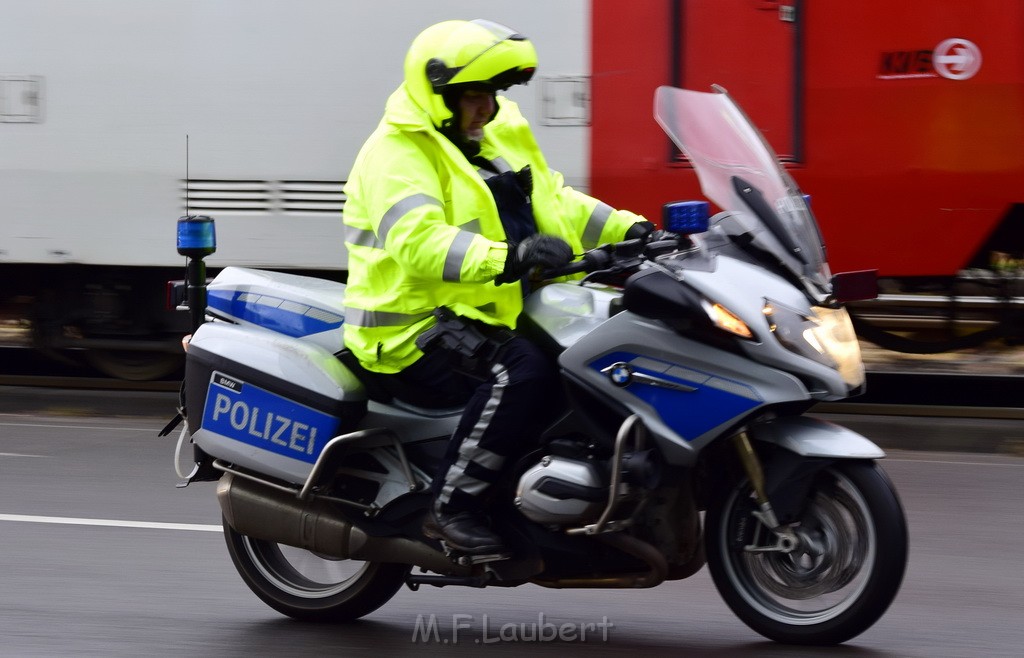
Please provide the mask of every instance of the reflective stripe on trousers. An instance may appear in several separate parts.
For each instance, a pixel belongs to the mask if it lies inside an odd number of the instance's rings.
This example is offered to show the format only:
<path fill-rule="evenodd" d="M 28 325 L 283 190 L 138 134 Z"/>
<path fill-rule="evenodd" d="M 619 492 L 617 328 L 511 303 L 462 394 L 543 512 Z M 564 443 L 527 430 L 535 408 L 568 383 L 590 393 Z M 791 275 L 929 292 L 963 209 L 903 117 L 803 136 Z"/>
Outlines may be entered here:
<path fill-rule="evenodd" d="M 492 378 L 478 387 L 467 404 L 459 425 L 450 441 L 445 460 L 433 483 L 440 511 L 445 514 L 482 507 L 480 497 L 500 478 L 506 466 L 534 447 L 539 432 L 557 409 L 559 398 L 558 373 L 556 364 L 536 346 L 522 337 L 516 337 L 506 345 L 499 362 L 492 366 Z"/>

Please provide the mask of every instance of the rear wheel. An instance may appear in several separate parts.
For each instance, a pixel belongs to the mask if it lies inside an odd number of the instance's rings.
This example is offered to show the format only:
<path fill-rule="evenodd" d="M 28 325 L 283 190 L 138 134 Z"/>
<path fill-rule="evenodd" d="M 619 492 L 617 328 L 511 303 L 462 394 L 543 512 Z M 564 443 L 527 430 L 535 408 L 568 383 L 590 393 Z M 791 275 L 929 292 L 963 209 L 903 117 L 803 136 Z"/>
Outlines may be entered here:
<path fill-rule="evenodd" d="M 751 515 L 756 508 L 749 482 L 744 480 L 712 503 L 707 515 L 706 547 L 709 570 L 720 593 L 733 612 L 752 629 L 769 638 L 783 643 L 824 645 L 841 643 L 863 632 L 879 619 L 897 595 L 905 569 L 908 541 L 903 511 L 893 488 L 883 471 L 873 462 L 841 462 L 822 470 L 808 496 L 803 514 L 793 528 L 799 541 L 793 551 L 770 550 L 776 536 Z"/>
<path fill-rule="evenodd" d="M 257 596 L 271 607 L 285 615 L 305 621 L 346 621 L 356 619 L 372 612 L 392 598 L 404 583 L 409 570 L 408 565 L 356 561 L 323 556 L 307 550 L 249 537 L 235 531 L 225 521 L 224 528 L 229 554 L 243 580 Z"/>

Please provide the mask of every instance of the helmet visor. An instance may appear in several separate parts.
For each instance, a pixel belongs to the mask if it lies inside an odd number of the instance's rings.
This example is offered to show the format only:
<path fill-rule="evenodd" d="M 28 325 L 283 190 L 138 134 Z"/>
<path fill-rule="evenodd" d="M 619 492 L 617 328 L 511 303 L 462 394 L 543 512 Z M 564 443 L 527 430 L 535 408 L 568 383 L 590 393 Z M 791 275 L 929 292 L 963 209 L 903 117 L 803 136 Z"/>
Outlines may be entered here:
<path fill-rule="evenodd" d="M 435 93 L 441 93 L 446 86 L 473 83 L 485 84 L 496 90 L 503 90 L 516 84 L 524 84 L 531 79 L 536 68 L 536 52 L 531 42 L 523 35 L 507 27 L 492 21 L 477 19 L 469 23 L 486 30 L 494 40 L 489 43 L 481 42 L 479 51 L 469 54 L 464 63 L 443 67 L 444 71 L 436 69 L 427 72 Z M 440 60 L 434 60 L 436 67 L 442 64 Z"/>

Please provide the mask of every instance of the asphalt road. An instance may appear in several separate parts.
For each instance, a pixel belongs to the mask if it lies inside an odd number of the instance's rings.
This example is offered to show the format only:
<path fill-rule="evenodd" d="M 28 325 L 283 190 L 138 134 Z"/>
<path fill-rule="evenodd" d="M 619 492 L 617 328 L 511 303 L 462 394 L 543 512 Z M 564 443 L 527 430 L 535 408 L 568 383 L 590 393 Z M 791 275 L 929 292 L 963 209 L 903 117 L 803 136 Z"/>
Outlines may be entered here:
<path fill-rule="evenodd" d="M 177 490 L 172 460 L 174 440 L 155 436 L 165 420 L 157 417 L 88 417 L 51 413 L 0 414 L 0 656 L 242 656 L 385 655 L 488 652 L 581 655 L 821 656 L 826 652 L 771 644 L 743 626 L 721 602 L 705 570 L 693 577 L 648 590 L 551 590 L 529 585 L 515 589 L 424 588 L 415 593 L 404 588 L 390 603 L 357 624 L 318 627 L 285 619 L 259 601 L 235 573 L 224 546 L 212 482 Z M 912 554 L 902 591 L 886 615 L 863 635 L 826 653 L 838 656 L 1020 656 L 1024 642 L 1024 526 L 1020 509 L 1024 459 L 1014 455 L 893 451 L 883 464 L 899 490 L 909 518 Z M 526 642 L 515 632 L 519 624 L 591 624 L 587 642 Z M 426 647 L 416 625 L 430 624 L 432 614 L 438 630 Z M 923 433 L 943 420 L 919 418 Z"/>

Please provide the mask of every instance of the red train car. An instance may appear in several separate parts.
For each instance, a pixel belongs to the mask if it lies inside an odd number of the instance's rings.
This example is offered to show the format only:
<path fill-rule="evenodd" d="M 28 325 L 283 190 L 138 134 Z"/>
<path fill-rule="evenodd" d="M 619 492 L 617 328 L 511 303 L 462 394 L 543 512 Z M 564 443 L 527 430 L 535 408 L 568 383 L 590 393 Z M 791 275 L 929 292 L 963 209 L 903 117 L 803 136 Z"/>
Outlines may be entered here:
<path fill-rule="evenodd" d="M 726 87 L 756 122 L 811 201 L 827 242 L 833 271 L 877 268 L 882 277 L 899 277 L 906 281 L 952 277 L 966 267 L 988 267 L 995 251 L 1019 260 L 1024 250 L 1024 3 L 1014 0 L 925 0 L 840 2 L 796 0 L 592 0 L 592 116 L 591 187 L 596 196 L 656 218 L 663 201 L 699 196 L 697 181 L 650 116 L 653 89 L 664 84 L 706 91 L 712 83 Z"/>

